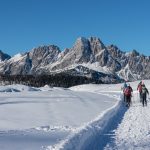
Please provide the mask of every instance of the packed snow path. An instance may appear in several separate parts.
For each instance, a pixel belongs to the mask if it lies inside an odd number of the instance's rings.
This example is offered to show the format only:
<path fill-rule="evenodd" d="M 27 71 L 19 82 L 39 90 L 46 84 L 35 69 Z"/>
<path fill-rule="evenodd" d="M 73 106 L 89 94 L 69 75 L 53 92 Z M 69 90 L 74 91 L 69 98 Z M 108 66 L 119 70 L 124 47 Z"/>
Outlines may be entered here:
<path fill-rule="evenodd" d="M 125 150 L 129 149 L 134 150 L 134 149 L 139 150 L 149 150 L 150 148 L 150 104 L 149 102 L 147 107 L 143 107 L 142 105 L 137 98 L 136 98 L 132 105 L 125 114 L 121 122 L 118 126 L 118 128 L 111 133 L 111 139 L 110 141 L 104 149 L 107 150 Z"/>

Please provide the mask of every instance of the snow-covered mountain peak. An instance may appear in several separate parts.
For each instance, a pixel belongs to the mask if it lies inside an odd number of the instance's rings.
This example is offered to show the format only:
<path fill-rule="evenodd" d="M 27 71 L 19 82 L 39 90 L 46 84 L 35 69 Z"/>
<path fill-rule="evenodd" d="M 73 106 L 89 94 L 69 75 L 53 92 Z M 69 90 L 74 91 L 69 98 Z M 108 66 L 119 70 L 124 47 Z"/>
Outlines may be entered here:
<path fill-rule="evenodd" d="M 81 50 L 88 49 L 89 45 L 89 40 L 83 37 L 79 37 L 76 41 L 73 47 L 74 50 Z"/>
<path fill-rule="evenodd" d="M 18 54 L 12 58 L 8 62 L 7 60 L 1 63 L 0 64 L 0 73 L 3 74 L 49 74 L 60 71 L 67 70 L 72 66 L 76 66 L 77 69 L 79 65 L 80 66 L 86 66 L 88 69 L 83 69 L 87 71 L 89 69 L 89 77 L 94 72 L 90 71 L 93 69 L 98 72 L 102 72 L 111 75 L 115 75 L 125 79 L 133 80 L 138 79 L 150 79 L 150 58 L 140 54 L 135 50 L 129 52 L 125 52 L 121 50 L 115 45 L 111 45 L 106 47 L 100 39 L 96 37 L 84 38 L 86 37 L 79 37 L 76 41 L 72 48 L 68 48 L 63 51 L 60 50 L 58 46 L 52 45 L 44 46 L 40 46 L 31 50 L 31 51 L 26 54 Z M 1 56 L 1 51 L 0 54 L 0 60 L 10 59 L 8 56 L 3 58 Z M 79 67 L 82 68 L 84 67 Z"/>
<path fill-rule="evenodd" d="M 90 44 L 93 45 L 97 46 L 101 49 L 105 49 L 105 45 L 104 44 L 99 38 L 95 37 L 90 37 L 89 40 Z"/>
<path fill-rule="evenodd" d="M 15 62 L 21 60 L 24 55 L 20 53 L 19 53 L 15 55 L 9 60 Z"/>
<path fill-rule="evenodd" d="M 85 43 L 89 40 L 87 38 L 83 37 L 79 37 L 78 39 L 77 37 L 76 43 L 80 43 L 81 41 L 81 43 Z"/>
<path fill-rule="evenodd" d="M 31 52 L 36 53 L 49 53 L 54 51 L 60 53 L 61 51 L 58 46 L 52 45 L 43 45 L 45 46 L 40 46 L 31 50 L 33 51 Z"/>

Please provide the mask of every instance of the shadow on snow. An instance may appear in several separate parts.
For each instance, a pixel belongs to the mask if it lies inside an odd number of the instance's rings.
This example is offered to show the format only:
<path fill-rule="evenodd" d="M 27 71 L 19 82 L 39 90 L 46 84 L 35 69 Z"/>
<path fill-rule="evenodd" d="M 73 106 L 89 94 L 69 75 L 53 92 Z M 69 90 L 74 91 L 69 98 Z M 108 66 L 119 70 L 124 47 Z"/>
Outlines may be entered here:
<path fill-rule="evenodd" d="M 100 133 L 96 133 L 92 140 L 93 141 L 86 141 L 86 143 L 88 143 L 85 147 L 85 144 L 83 150 L 103 150 L 106 146 L 108 143 L 112 145 L 113 147 L 114 142 L 113 144 L 114 138 L 114 132 L 118 127 L 118 126 L 121 122 L 124 116 L 124 115 L 128 108 L 126 107 L 122 104 L 120 108 L 117 113 L 113 117 L 109 119 L 108 124 L 106 125 L 104 130 Z"/>

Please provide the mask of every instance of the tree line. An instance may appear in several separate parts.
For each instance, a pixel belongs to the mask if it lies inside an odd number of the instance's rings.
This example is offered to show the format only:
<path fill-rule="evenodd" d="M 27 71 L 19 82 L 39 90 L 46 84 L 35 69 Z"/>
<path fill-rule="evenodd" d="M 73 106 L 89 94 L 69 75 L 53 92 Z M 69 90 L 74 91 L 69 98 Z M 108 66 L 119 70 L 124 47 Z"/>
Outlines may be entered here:
<path fill-rule="evenodd" d="M 73 86 L 83 84 L 94 83 L 98 84 L 103 82 L 101 80 L 97 80 L 83 76 L 75 76 L 67 74 L 59 73 L 61 74 L 44 75 L 0 75 L 0 84 L 3 85 L 20 84 L 26 85 L 28 86 L 41 87 L 45 85 L 48 85 L 54 87 L 63 87 L 67 88 Z"/>

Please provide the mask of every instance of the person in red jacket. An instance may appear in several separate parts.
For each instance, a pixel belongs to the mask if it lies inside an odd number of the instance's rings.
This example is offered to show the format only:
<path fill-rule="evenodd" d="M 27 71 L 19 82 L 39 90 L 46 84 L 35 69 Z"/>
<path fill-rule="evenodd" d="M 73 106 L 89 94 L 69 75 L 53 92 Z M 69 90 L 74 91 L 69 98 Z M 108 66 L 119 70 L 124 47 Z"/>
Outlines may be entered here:
<path fill-rule="evenodd" d="M 137 87 L 137 91 L 139 92 L 140 102 L 142 102 L 142 86 L 143 84 L 141 80 Z"/>
<path fill-rule="evenodd" d="M 126 97 L 126 101 L 127 105 L 126 106 L 130 107 L 131 103 L 131 99 L 133 90 L 131 86 L 129 85 L 131 84 L 128 84 L 126 89 L 125 89 L 124 93 Z"/>

